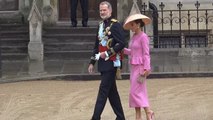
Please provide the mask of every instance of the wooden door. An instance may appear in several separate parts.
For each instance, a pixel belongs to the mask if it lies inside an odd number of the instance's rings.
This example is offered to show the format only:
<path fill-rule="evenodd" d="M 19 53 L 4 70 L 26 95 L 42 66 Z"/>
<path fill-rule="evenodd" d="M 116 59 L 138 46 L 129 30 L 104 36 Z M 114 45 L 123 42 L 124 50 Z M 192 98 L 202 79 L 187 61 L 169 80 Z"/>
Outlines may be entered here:
<path fill-rule="evenodd" d="M 59 0 L 59 20 L 63 21 L 70 20 L 70 3 L 69 1 L 71 0 Z M 104 0 L 88 0 L 89 2 L 89 8 L 88 12 L 89 16 L 89 20 L 98 20 L 100 19 L 99 14 L 99 3 Z M 109 1 L 112 5 L 113 9 L 113 14 L 116 18 L 117 16 L 117 0 L 107 0 L 105 1 Z M 77 18 L 80 18 L 77 20 L 80 20 L 82 15 L 81 11 L 80 2 L 81 1 L 77 1 L 80 3 L 78 3 L 77 12 Z"/>

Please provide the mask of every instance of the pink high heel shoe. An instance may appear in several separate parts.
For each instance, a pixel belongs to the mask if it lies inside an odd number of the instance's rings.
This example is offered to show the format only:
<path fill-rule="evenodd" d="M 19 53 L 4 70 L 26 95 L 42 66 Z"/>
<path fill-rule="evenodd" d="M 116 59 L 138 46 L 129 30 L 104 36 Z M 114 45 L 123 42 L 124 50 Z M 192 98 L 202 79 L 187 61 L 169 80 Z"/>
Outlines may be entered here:
<path fill-rule="evenodd" d="M 149 111 L 147 114 L 148 118 L 148 120 L 155 120 L 154 112 L 153 111 Z"/>

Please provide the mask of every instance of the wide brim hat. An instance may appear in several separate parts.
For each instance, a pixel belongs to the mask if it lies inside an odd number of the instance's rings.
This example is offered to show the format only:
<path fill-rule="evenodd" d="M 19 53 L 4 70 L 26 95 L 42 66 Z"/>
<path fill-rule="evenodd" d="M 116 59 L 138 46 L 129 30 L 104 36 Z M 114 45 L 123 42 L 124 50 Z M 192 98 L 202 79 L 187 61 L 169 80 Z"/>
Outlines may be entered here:
<path fill-rule="evenodd" d="M 148 17 L 142 14 L 132 14 L 134 15 L 130 15 L 129 18 L 128 16 L 123 26 L 124 29 L 128 30 L 132 27 L 131 26 L 130 22 L 140 19 L 144 22 L 144 25 L 150 24 L 151 23 L 151 19 Z"/>

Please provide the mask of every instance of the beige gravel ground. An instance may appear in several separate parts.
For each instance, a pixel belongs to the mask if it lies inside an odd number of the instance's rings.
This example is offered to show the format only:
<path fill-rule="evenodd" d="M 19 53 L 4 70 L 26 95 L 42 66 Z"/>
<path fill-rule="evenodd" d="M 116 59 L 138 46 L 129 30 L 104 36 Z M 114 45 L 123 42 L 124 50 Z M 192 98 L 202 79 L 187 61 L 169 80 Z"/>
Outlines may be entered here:
<path fill-rule="evenodd" d="M 35 81 L 21 82 L 0 84 L 0 120 L 89 120 L 92 114 L 97 94 L 97 92 L 100 81 L 54 81 L 48 80 L 46 81 Z M 156 120 L 213 120 L 213 77 L 205 78 L 179 78 L 157 79 L 149 79 L 147 83 L 150 100 L 152 108 L 155 112 L 155 116 Z M 129 80 L 118 80 L 117 83 L 125 114 L 127 120 L 134 120 L 134 109 L 129 109 L 128 102 Z M 114 120 L 115 116 L 108 102 L 102 115 L 102 120 Z"/>

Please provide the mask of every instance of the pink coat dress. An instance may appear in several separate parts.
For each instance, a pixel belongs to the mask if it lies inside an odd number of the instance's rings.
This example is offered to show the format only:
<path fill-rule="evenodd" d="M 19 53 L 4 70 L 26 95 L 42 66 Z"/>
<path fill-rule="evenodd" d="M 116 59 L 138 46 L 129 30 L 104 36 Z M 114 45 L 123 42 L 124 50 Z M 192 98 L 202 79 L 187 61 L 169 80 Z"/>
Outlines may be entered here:
<path fill-rule="evenodd" d="M 130 42 L 129 47 L 124 49 L 124 54 L 125 54 L 129 55 L 130 73 L 130 90 L 129 101 L 129 105 L 131 108 L 140 107 L 149 107 L 149 103 L 147 90 L 146 85 L 146 81 L 145 79 L 143 83 L 138 82 L 137 80 L 139 75 L 143 74 L 144 70 L 144 69 L 148 70 L 152 69 L 150 67 L 150 62 L 149 43 L 149 39 L 147 35 L 143 32 L 140 33 L 136 35 L 135 36 L 134 34 Z"/>

